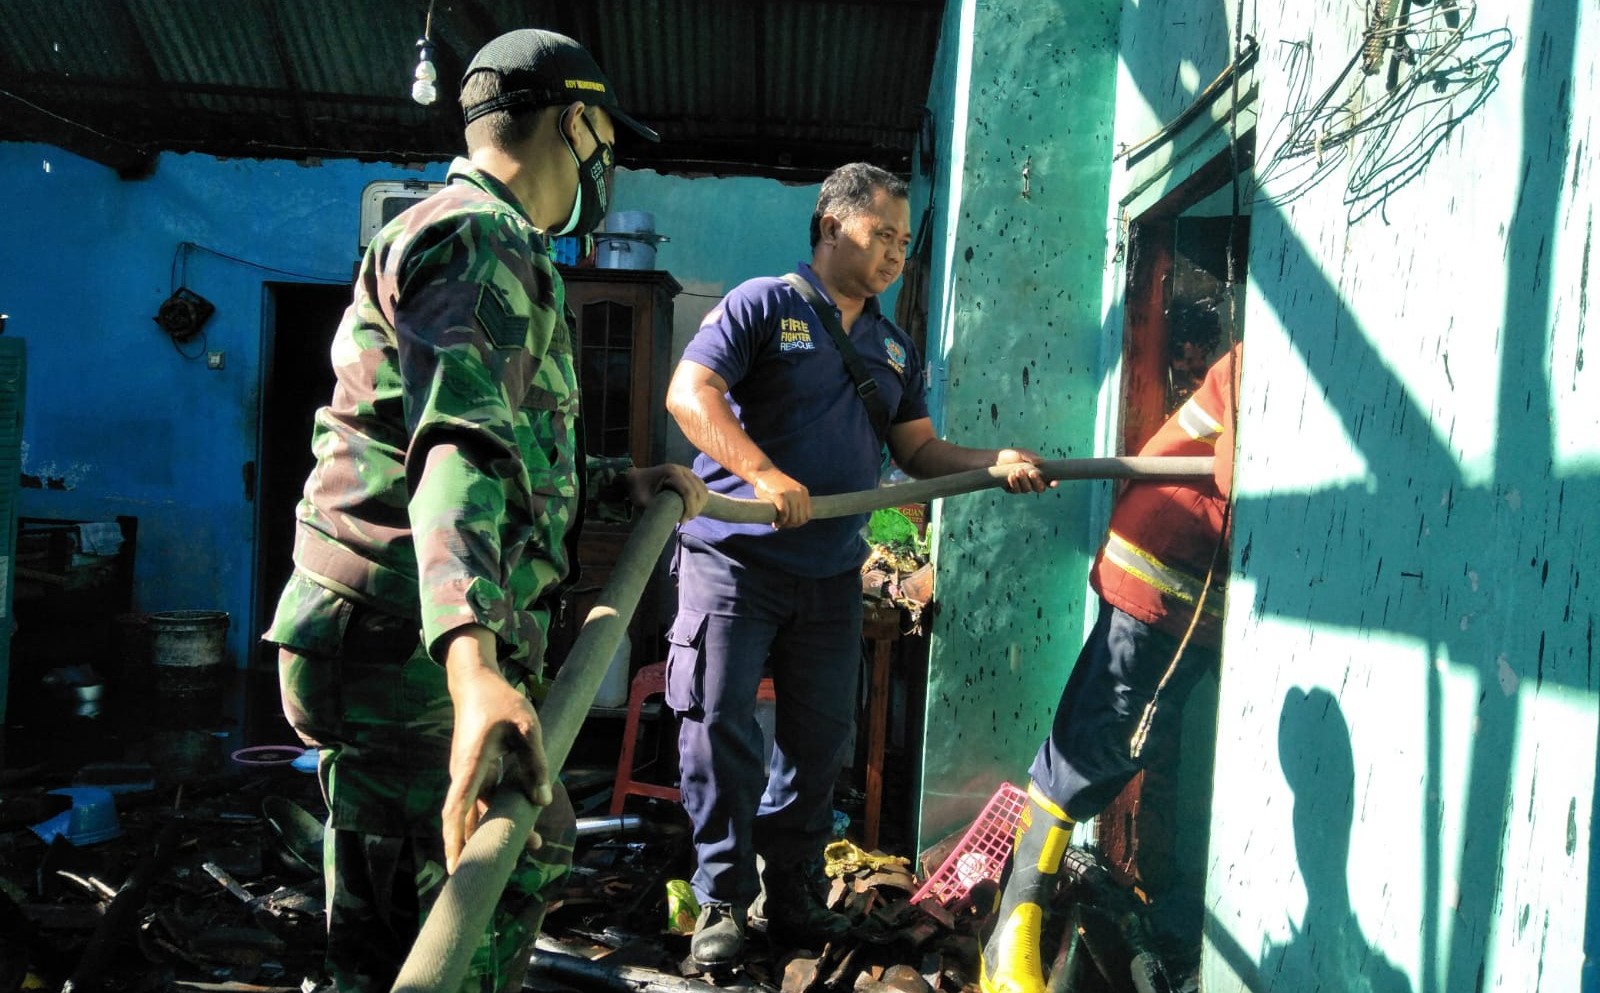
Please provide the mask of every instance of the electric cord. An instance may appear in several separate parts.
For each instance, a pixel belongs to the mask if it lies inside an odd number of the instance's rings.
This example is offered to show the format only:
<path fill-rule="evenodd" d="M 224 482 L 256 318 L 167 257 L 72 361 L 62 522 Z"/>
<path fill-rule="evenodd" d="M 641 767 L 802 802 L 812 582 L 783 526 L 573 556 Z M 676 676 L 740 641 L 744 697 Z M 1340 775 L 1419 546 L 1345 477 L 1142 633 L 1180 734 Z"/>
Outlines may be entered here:
<path fill-rule="evenodd" d="M 178 243 L 174 254 L 173 267 L 174 272 L 179 272 L 181 267 L 181 280 L 176 281 L 173 288 L 186 284 L 188 259 L 191 253 L 197 251 L 250 268 L 304 280 L 335 284 L 349 284 L 349 278 L 305 273 L 271 266 L 237 256 L 190 241 L 183 241 Z"/>

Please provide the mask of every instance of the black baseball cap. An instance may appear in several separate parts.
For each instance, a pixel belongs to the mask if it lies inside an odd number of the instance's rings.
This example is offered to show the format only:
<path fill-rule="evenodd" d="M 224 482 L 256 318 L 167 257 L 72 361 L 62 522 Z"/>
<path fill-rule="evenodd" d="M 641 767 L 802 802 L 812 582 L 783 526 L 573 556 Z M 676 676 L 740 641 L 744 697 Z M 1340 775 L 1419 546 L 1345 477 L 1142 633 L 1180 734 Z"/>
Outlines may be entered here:
<path fill-rule="evenodd" d="M 605 108 L 612 118 L 651 142 L 660 142 L 658 133 L 621 111 L 612 85 L 587 50 L 574 39 L 555 32 L 529 28 L 508 32 L 487 43 L 474 57 L 463 76 L 463 84 L 475 71 L 493 70 L 502 76 L 502 95 L 464 109 L 465 124 L 496 110 L 560 105 L 579 100 Z"/>

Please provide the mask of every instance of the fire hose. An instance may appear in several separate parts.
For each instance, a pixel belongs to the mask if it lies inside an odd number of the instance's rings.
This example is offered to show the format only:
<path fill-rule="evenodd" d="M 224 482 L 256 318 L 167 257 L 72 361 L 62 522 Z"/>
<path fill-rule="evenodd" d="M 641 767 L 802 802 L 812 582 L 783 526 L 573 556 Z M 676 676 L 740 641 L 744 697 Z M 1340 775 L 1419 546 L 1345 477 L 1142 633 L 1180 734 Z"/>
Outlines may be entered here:
<path fill-rule="evenodd" d="M 442 889 L 398 975 L 393 993 L 455 990 L 461 983 L 479 935 L 483 934 L 539 812 L 525 793 L 503 788 L 491 795 L 488 810 L 467 842 L 455 870 Z M 553 775 L 563 766 L 641 596 L 684 508 L 680 497 L 670 490 L 657 494 L 636 523 L 539 710 L 546 756 Z M 816 519 L 848 516 L 1002 486 L 1008 475 L 1007 467 L 997 466 L 859 492 L 814 497 L 811 516 Z M 1209 457 L 1110 457 L 1105 458 L 1046 460 L 1039 468 L 1047 480 L 1100 479 L 1180 480 L 1211 477 L 1214 461 Z M 733 523 L 771 523 L 775 518 L 774 507 L 762 501 L 732 499 L 714 494 L 701 515 Z"/>

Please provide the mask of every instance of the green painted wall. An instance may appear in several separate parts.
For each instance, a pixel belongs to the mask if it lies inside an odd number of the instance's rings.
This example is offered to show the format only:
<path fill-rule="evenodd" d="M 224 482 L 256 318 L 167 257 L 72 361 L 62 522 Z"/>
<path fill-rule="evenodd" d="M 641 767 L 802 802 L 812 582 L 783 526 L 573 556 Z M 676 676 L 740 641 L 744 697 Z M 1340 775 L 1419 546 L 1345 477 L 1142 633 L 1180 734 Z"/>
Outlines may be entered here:
<path fill-rule="evenodd" d="M 1333 81 L 1363 29 L 1362 11 L 1339 3 L 1259 9 L 1256 37 L 1321 40 L 1308 91 L 1296 89 L 1290 45 L 1267 45 L 1262 65 L 1263 191 L 1255 206 L 1237 494 L 1236 575 L 1228 623 L 1215 813 L 1207 989 L 1571 990 L 1578 987 L 1589 886 L 1597 706 L 1592 645 L 1596 599 L 1582 572 L 1594 560 L 1600 485 L 1597 372 L 1583 361 L 1593 208 L 1594 59 L 1600 24 L 1574 0 L 1525 1 L 1481 8 L 1459 52 L 1472 66 L 1425 82 L 1414 101 L 1385 111 L 1383 79 Z M 1378 119 L 1346 159 L 1325 154 L 1326 175 L 1305 186 L 1306 158 L 1283 158 L 1285 123 L 1332 84 L 1340 96 L 1359 93 Z M 1454 117 L 1448 139 L 1430 147 L 1429 128 Z"/>
<path fill-rule="evenodd" d="M 1102 340 L 1101 280 L 1108 253 L 1105 227 L 1118 3 L 961 1 L 949 3 L 930 102 L 936 123 L 938 163 L 930 184 L 936 204 L 929 340 L 932 404 L 944 437 L 977 446 L 1023 445 L 1055 458 L 1092 455 Z M 1090 522 L 1090 496 L 1099 484 L 1073 484 L 1043 496 L 1015 498 L 997 492 L 945 501 L 934 514 L 937 598 L 943 606 L 932 631 L 920 820 L 921 841 L 928 843 L 969 822 L 1003 779 L 1022 783 L 1082 638 L 1086 568 L 1098 541 Z"/>
<path fill-rule="evenodd" d="M 1211 818 L 1203 990 L 1594 991 L 1600 986 L 1584 948 L 1600 931 L 1593 835 L 1600 699 L 1593 651 L 1596 512 L 1600 507 L 1600 372 L 1584 357 L 1596 197 L 1594 157 L 1600 14 L 1578 0 L 1522 0 L 1480 9 L 1454 52 L 1414 63 L 1434 73 L 1389 93 L 1384 72 L 1336 80 L 1364 39 L 1368 4 L 1247 4 L 1243 32 L 1262 42 L 1260 63 L 1240 83 L 1242 129 L 1258 121 L 1257 189 L 1244 191 L 1251 229 L 1233 565 Z M 939 204 L 933 291 L 939 412 L 949 438 L 983 444 L 1048 436 L 1050 455 L 1109 451 L 1121 324 L 1120 225 L 1224 145 L 1230 122 L 1212 111 L 1137 168 L 1111 156 L 1172 118 L 1230 60 L 1233 4 L 1122 3 L 1103 22 L 1099 6 L 952 2 L 930 105 L 947 126 L 930 186 Z M 1082 634 L 1083 568 L 1103 529 L 1104 501 L 1064 492 L 1039 501 L 951 500 L 937 518 L 940 615 L 934 635 L 922 821 L 924 843 L 963 823 L 1000 778 L 1021 779 Z M 1303 156 L 1286 154 L 1295 123 L 1320 119 Z M 1414 19 L 1472 14 L 1472 7 L 1411 4 Z M 1329 139 L 1354 116 L 1373 122 L 1345 145 Z M 1032 197 L 1020 198 L 1018 168 L 1031 156 Z M 1066 67 L 1051 56 L 1077 46 Z"/>
<path fill-rule="evenodd" d="M 1509 4 L 1483 12 L 1419 88 L 1385 88 L 1386 58 L 1374 77 L 1337 78 L 1361 43 L 1366 14 L 1359 6 L 1327 3 L 1247 7 L 1244 32 L 1264 41 L 1260 64 L 1239 86 L 1260 99 L 1239 116 L 1242 129 L 1259 119 L 1258 192 L 1245 198 L 1251 229 L 1232 594 L 1225 643 L 1209 859 L 1204 990 L 1566 990 L 1579 988 L 1586 920 L 1595 916 L 1591 839 L 1596 768 L 1596 680 L 1591 646 L 1595 603 L 1581 576 L 1594 548 L 1597 393 L 1582 358 L 1594 193 L 1589 165 L 1595 115 L 1592 14 L 1572 2 Z M 1223 5 L 1200 5 L 1178 24 L 1129 2 L 1123 14 L 1116 134 L 1119 147 L 1151 134 L 1227 63 L 1232 31 Z M 1113 170 L 1113 214 L 1134 215 L 1225 143 L 1226 113 L 1187 129 L 1140 168 Z M 1293 123 L 1317 118 L 1323 153 L 1291 154 Z M 1354 115 L 1369 124 L 1348 148 L 1335 140 Z M 1437 8 L 1412 7 L 1425 23 Z"/>

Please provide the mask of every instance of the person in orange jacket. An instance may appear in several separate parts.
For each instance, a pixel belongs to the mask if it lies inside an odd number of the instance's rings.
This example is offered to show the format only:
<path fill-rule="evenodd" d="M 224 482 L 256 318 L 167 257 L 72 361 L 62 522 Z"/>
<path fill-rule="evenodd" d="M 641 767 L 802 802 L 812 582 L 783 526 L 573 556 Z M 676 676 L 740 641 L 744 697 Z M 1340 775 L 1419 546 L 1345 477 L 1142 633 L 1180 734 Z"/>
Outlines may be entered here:
<path fill-rule="evenodd" d="M 1139 481 L 1129 485 L 1115 504 L 1108 537 L 1092 568 L 1091 583 L 1101 598 L 1100 613 L 1065 686 L 1049 734 L 1034 759 L 1009 875 L 1003 889 L 995 928 L 981 955 L 980 982 L 983 993 L 1045 993 L 1039 934 L 1074 823 L 1098 814 L 1156 752 L 1176 746 L 1183 703 L 1201 674 L 1217 665 L 1227 566 L 1228 505 L 1233 460 L 1239 344 L 1209 368 L 1203 383 L 1140 450 L 1140 456 L 1216 456 L 1212 479 L 1171 482 Z"/>

